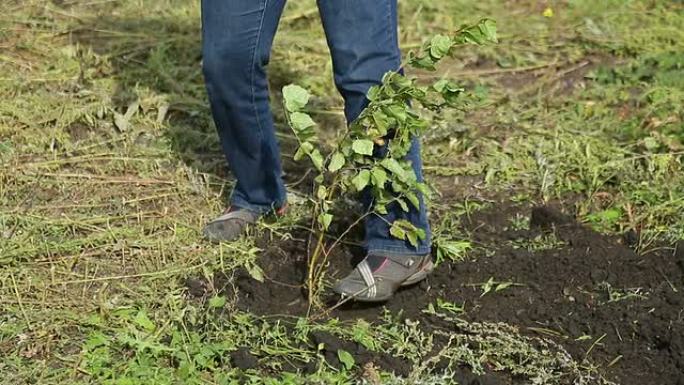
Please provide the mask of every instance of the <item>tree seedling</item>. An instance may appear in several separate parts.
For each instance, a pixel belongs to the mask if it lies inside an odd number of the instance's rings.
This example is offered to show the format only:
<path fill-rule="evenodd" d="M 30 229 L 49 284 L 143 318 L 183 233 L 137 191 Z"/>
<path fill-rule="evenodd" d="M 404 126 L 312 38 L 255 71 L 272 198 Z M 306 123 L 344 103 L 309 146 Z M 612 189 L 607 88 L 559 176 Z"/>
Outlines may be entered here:
<path fill-rule="evenodd" d="M 439 112 L 445 109 L 464 109 L 476 97 L 452 80 L 440 79 L 428 85 L 419 85 L 416 79 L 403 75 L 403 66 L 384 75 L 380 85 L 372 87 L 367 94 L 368 104 L 365 109 L 332 144 L 333 151 L 325 155 L 316 133 L 316 123 L 305 110 L 311 96 L 308 91 L 298 85 L 289 85 L 283 88 L 284 105 L 288 122 L 298 142 L 298 148 L 294 156 L 295 161 L 309 158 L 317 173 L 313 190 L 312 225 L 312 251 L 308 256 L 308 271 L 306 281 L 310 312 L 313 306 L 321 307 L 318 298 L 323 285 L 323 274 L 330 251 L 348 231 L 328 245 L 326 236 L 333 219 L 332 209 L 334 202 L 348 192 L 369 194 L 373 204 L 363 216 L 387 214 L 391 205 L 406 212 L 420 205 L 419 194 L 428 197 L 430 192 L 426 184 L 417 178 L 410 162 L 405 159 L 415 139 L 429 129 L 429 122 L 421 111 Z M 418 51 L 410 54 L 406 63 L 408 67 L 434 71 L 438 62 L 456 53 L 456 47 L 467 44 L 481 45 L 496 42 L 496 25 L 492 20 L 484 19 L 477 24 L 464 27 L 450 36 L 436 35 Z M 400 219 L 388 224 L 390 234 L 416 247 L 426 236 L 424 230 L 417 228 L 407 220 Z"/>

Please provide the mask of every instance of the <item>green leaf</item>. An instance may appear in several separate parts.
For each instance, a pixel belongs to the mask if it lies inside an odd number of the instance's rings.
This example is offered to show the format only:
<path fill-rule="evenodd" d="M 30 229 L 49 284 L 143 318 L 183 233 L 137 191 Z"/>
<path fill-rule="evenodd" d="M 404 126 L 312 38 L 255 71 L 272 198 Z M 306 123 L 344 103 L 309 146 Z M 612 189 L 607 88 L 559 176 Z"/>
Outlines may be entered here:
<path fill-rule="evenodd" d="M 598 214 L 603 220 L 608 222 L 613 223 L 617 222 L 622 216 L 622 210 L 618 208 L 612 208 L 603 211 Z"/>
<path fill-rule="evenodd" d="M 432 193 L 428 185 L 424 183 L 417 183 L 416 186 L 417 189 L 423 194 L 426 199 L 429 199 Z"/>
<path fill-rule="evenodd" d="M 444 299 L 438 298 L 437 299 L 437 305 L 440 309 L 448 311 L 455 314 L 460 314 L 464 313 L 464 305 L 457 305 L 451 302 L 443 300 Z"/>
<path fill-rule="evenodd" d="M 388 115 L 394 118 L 400 122 L 406 122 L 408 115 L 407 111 L 409 107 L 405 104 L 402 103 L 401 105 L 391 105 L 383 108 L 383 111 Z"/>
<path fill-rule="evenodd" d="M 418 246 L 418 242 L 417 235 L 415 232 L 407 232 L 407 234 L 406 235 L 409 242 L 412 246 L 416 247 Z"/>
<path fill-rule="evenodd" d="M 452 261 L 461 261 L 465 259 L 466 254 L 468 250 L 472 249 L 472 243 L 468 241 L 437 241 L 437 258 L 436 263 L 439 264 L 445 260 L 448 259 Z"/>
<path fill-rule="evenodd" d="M 349 370 L 354 367 L 355 361 L 352 355 L 348 352 L 344 350 L 340 349 L 337 352 L 338 357 L 341 363 L 344 365 L 345 369 Z"/>
<path fill-rule="evenodd" d="M 425 239 L 426 234 L 424 230 L 418 228 L 410 222 L 406 220 L 402 219 L 400 220 L 395 220 L 392 224 L 390 228 L 390 234 L 395 237 L 399 239 L 407 240 L 414 247 L 418 246 L 418 239 Z"/>
<path fill-rule="evenodd" d="M 496 292 L 498 292 L 504 290 L 509 287 L 513 285 L 513 282 L 508 281 L 506 282 L 502 282 L 497 284 L 494 290 Z"/>
<path fill-rule="evenodd" d="M 308 114 L 300 112 L 293 112 L 290 116 L 290 123 L 293 129 L 298 132 L 304 131 L 309 128 L 313 127 L 317 124 L 313 120 Z"/>
<path fill-rule="evenodd" d="M 329 227 L 332 221 L 333 217 L 333 215 L 326 213 L 321 213 L 318 218 L 318 221 L 326 231 Z"/>
<path fill-rule="evenodd" d="M 335 152 L 332 156 L 332 157 L 328 166 L 328 170 L 331 172 L 335 172 L 339 170 L 343 167 L 345 163 L 345 159 L 344 155 L 340 152 Z"/>
<path fill-rule="evenodd" d="M 305 107 L 309 100 L 310 96 L 309 92 L 305 89 L 297 85 L 289 85 L 284 87 L 282 91 L 286 109 L 290 112 L 295 112 L 299 111 Z"/>
<path fill-rule="evenodd" d="M 373 101 L 378 100 L 381 94 L 381 90 L 380 86 L 375 85 L 377 86 L 372 86 L 369 90 L 367 94 L 367 99 L 372 102 Z"/>
<path fill-rule="evenodd" d="M 437 82 L 432 87 L 438 92 L 448 101 L 455 100 L 459 95 L 465 91 L 465 89 L 452 81 L 443 79 Z"/>
<path fill-rule="evenodd" d="M 390 121 L 386 114 L 385 114 L 381 111 L 374 111 L 372 115 L 373 121 L 375 123 L 376 127 L 380 133 L 380 135 L 386 135 L 390 124 Z"/>
<path fill-rule="evenodd" d="M 305 154 L 309 154 L 314 148 L 313 144 L 309 142 L 303 142 L 300 147 Z"/>
<path fill-rule="evenodd" d="M 393 158 L 384 158 L 380 163 L 383 167 L 402 181 L 406 182 L 410 178 L 407 174 L 407 172 L 397 160 Z"/>
<path fill-rule="evenodd" d="M 368 184 L 369 183 L 371 174 L 369 170 L 365 169 L 362 169 L 352 180 L 352 182 L 358 192 L 361 192 Z"/>
<path fill-rule="evenodd" d="M 371 140 L 367 139 L 358 139 L 353 141 L 352 145 L 352 149 L 355 153 L 363 155 L 372 155 L 373 151 L 374 144 Z"/>
<path fill-rule="evenodd" d="M 213 296 L 208 302 L 209 307 L 214 308 L 221 308 L 225 306 L 226 302 L 226 298 L 223 296 Z"/>
<path fill-rule="evenodd" d="M 322 155 L 318 149 L 313 149 L 309 154 L 309 156 L 317 170 L 322 170 L 324 160 Z"/>
<path fill-rule="evenodd" d="M 445 79 L 442 79 L 434 83 L 432 87 L 438 92 L 443 92 L 446 88 L 449 82 L 449 81 Z"/>
<path fill-rule="evenodd" d="M 383 168 L 375 166 L 371 171 L 371 177 L 372 183 L 376 186 L 383 189 L 388 179 L 388 177 L 386 172 Z"/>
<path fill-rule="evenodd" d="M 404 199 L 398 198 L 396 201 L 405 213 L 409 211 L 409 208 Z"/>
<path fill-rule="evenodd" d="M 380 214 L 383 215 L 389 214 L 387 208 L 385 204 L 376 203 L 375 206 L 375 211 Z"/>
<path fill-rule="evenodd" d="M 306 154 L 303 148 L 301 147 L 299 148 L 298 148 L 293 157 L 294 161 L 300 161 L 305 154 Z"/>
<path fill-rule="evenodd" d="M 398 222 L 400 221 L 395 221 L 390 228 L 390 234 L 394 237 L 398 239 L 402 239 L 402 240 L 406 238 L 406 232 Z"/>
<path fill-rule="evenodd" d="M 256 263 L 252 262 L 245 264 L 245 267 L 249 275 L 254 279 L 260 282 L 264 282 L 264 274 L 262 269 Z"/>
<path fill-rule="evenodd" d="M 141 310 L 138 311 L 136 315 L 133 319 L 133 321 L 136 325 L 141 327 L 145 330 L 149 332 L 153 331 L 156 327 L 155 325 L 150 319 L 145 311 L 141 309 Z"/>
<path fill-rule="evenodd" d="M 434 59 L 428 55 L 422 56 L 413 55 L 413 53 L 410 57 L 410 65 L 415 68 L 422 69 L 430 71 L 436 71 L 435 63 Z"/>
<path fill-rule="evenodd" d="M 437 59 L 441 59 L 448 54 L 453 44 L 452 38 L 440 34 L 433 37 L 431 41 L 430 48 L 430 55 Z"/>
<path fill-rule="evenodd" d="M 485 39 L 492 43 L 498 43 L 497 30 L 496 22 L 491 19 L 484 19 L 480 22 L 479 27 L 480 31 Z"/>
<path fill-rule="evenodd" d="M 100 346 L 109 346 L 109 338 L 103 333 L 98 331 L 90 334 L 86 341 L 85 341 L 84 345 L 87 349 L 87 350 L 91 351 Z"/>
<path fill-rule="evenodd" d="M 482 297 L 492 291 L 493 288 L 495 283 L 493 277 L 490 277 L 487 282 L 484 283 L 481 287 L 483 291 L 483 292 L 480 297 Z"/>
<path fill-rule="evenodd" d="M 327 191 L 326 187 L 321 185 L 321 186 L 318 187 L 317 194 L 317 198 L 321 200 L 325 199 L 326 197 Z"/>

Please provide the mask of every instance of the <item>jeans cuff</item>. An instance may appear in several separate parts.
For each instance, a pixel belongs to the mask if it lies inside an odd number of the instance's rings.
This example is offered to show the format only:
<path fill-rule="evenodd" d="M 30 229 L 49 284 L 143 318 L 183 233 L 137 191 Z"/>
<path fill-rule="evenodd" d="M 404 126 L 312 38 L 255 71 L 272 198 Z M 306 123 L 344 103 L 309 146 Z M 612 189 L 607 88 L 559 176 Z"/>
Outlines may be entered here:
<path fill-rule="evenodd" d="M 230 201 L 230 205 L 233 207 L 237 207 L 251 211 L 261 215 L 272 213 L 285 205 L 287 200 L 273 202 L 272 204 L 266 205 L 258 205 L 252 204 L 243 199 L 236 194 L 232 194 Z"/>
<path fill-rule="evenodd" d="M 411 256 L 420 256 L 432 253 L 431 252 L 430 244 L 422 243 L 417 247 L 410 246 L 405 244 L 405 241 L 398 240 L 394 241 L 382 240 L 375 240 L 367 243 L 367 254 L 383 255 L 388 254 L 392 255 Z"/>

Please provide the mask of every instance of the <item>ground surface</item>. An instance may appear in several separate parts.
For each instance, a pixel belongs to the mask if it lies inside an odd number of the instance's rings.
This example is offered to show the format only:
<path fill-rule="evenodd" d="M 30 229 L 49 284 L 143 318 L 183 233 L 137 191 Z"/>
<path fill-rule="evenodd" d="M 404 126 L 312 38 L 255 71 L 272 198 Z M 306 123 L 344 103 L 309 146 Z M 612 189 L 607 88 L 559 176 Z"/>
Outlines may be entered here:
<path fill-rule="evenodd" d="M 401 290 L 391 302 L 378 306 L 343 303 L 330 294 L 308 320 L 302 286 L 309 233 L 309 165 L 292 161 L 294 139 L 284 126 L 279 90 L 287 83 L 299 83 L 316 95 L 311 110 L 327 143 L 344 129 L 340 100 L 334 91 L 328 53 L 313 0 L 289 2 L 277 37 L 269 71 L 292 206 L 285 218 L 264 221 L 234 244 L 210 245 L 201 240 L 201 225 L 223 208 L 233 182 L 223 160 L 206 101 L 200 68 L 198 3 L 178 0 L 4 1 L 0 18 L 0 369 L 0 384 L 293 384 L 306 383 L 611 384 L 684 384 L 684 123 L 684 8 L 673 1 L 400 1 L 402 50 L 408 52 L 433 35 L 488 16 L 498 21 L 501 43 L 493 47 L 468 47 L 434 73 L 410 72 L 423 81 L 448 75 L 483 98 L 466 110 L 432 116 L 431 131 L 423 138 L 426 175 L 436 192 L 430 207 L 438 269 L 423 283 Z M 355 227 L 331 255 L 327 283 L 346 273 L 361 256 L 362 228 Z M 340 202 L 332 235 L 342 234 L 357 216 L 352 202 Z"/>
<path fill-rule="evenodd" d="M 472 240 L 487 246 L 490 254 L 471 262 L 445 263 L 425 282 L 403 290 L 391 301 L 383 305 L 345 304 L 328 315 L 343 320 L 381 321 L 388 310 L 402 320 L 419 321 L 427 332 L 443 331 L 447 326 L 431 313 L 425 311 L 428 304 L 449 304 L 458 307 L 458 316 L 471 321 L 502 322 L 518 326 L 523 334 L 548 338 L 565 347 L 579 362 L 588 358 L 605 367 L 606 375 L 622 385 L 647 383 L 680 384 L 684 379 L 684 329 L 675 325 L 682 321 L 684 300 L 680 294 L 672 290 L 672 282 L 684 281 L 684 242 L 676 255 L 667 248 L 639 255 L 626 244 L 624 238 L 603 236 L 581 225 L 556 209 L 544 207 L 529 208 L 498 206 L 475 215 L 462 226 L 477 231 Z M 306 297 L 300 288 L 305 275 L 304 251 L 291 242 L 291 248 L 286 244 L 265 248 L 262 264 L 266 278 L 265 284 L 257 284 L 245 269 L 239 269 L 230 277 L 219 277 L 212 284 L 229 297 L 237 297 L 236 308 L 264 316 L 279 317 L 286 323 L 289 317 L 305 314 L 307 310 Z M 382 367 L 407 374 L 407 363 L 382 356 L 369 356 L 363 348 L 357 357 L 362 362 L 373 361 Z M 354 257 L 335 255 L 330 273 L 349 270 L 348 262 Z M 192 295 L 205 296 L 208 283 L 191 279 L 186 282 Z M 531 217 L 530 228 L 511 229 L 510 218 L 517 216 Z M 497 380 L 491 373 L 482 379 L 488 383 L 526 383 L 522 380 L 508 378 Z M 485 293 L 485 283 L 494 279 L 493 292 Z M 358 347 L 349 342 L 345 349 L 357 352 Z M 334 305 L 338 299 L 330 297 L 330 304 Z M 501 282 L 507 286 L 496 292 Z"/>

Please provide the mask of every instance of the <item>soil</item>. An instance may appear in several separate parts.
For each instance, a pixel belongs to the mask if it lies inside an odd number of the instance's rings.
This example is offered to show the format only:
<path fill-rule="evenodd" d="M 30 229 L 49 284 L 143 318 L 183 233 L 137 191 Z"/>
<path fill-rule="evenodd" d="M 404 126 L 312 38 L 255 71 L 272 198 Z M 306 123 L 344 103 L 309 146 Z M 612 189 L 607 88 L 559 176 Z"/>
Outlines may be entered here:
<path fill-rule="evenodd" d="M 378 320 L 386 309 L 401 318 L 421 321 L 424 329 L 436 328 L 434 317 L 421 311 L 439 299 L 465 305 L 464 320 L 502 322 L 518 327 L 523 334 L 548 338 L 561 345 L 579 362 L 586 358 L 598 366 L 605 377 L 621 385 L 684 385 L 684 274 L 684 240 L 673 248 L 663 247 L 640 254 L 630 247 L 633 234 L 622 237 L 602 235 L 582 225 L 556 208 L 546 207 L 532 208 L 501 204 L 492 209 L 474 214 L 462 223 L 462 230 L 470 233 L 472 242 L 478 246 L 468 262 L 443 262 L 424 282 L 401 290 L 388 302 L 378 305 L 348 303 L 332 311 L 328 316 L 343 320 L 364 319 L 372 322 Z M 213 285 L 223 287 L 228 296 L 237 296 L 237 307 L 260 315 L 277 316 L 301 316 L 306 314 L 306 300 L 299 286 L 304 276 L 306 250 L 301 242 L 290 241 L 278 244 L 266 242 L 261 246 L 266 250 L 260 263 L 268 279 L 262 284 L 254 281 L 246 272 L 239 270 L 229 277 L 217 276 Z M 313 335 L 314 342 L 326 342 L 326 356 L 331 365 L 340 366 L 336 351 L 340 347 L 354 354 L 357 363 L 371 362 L 381 368 L 405 375 L 409 369 L 406 363 L 392 357 L 370 353 L 353 342 L 342 341 L 327 335 Z M 362 255 L 359 249 L 339 247 L 330 260 L 329 274 L 334 278 L 346 274 Z M 490 373 L 475 377 L 464 367 L 456 379 L 462 384 L 512 384 L 523 383 L 503 373 Z M 482 284 L 491 278 L 498 282 L 515 283 L 501 291 L 482 294 Z M 529 228 L 514 229 L 511 221 L 517 214 L 531 218 Z M 189 282 L 190 294 L 201 295 L 195 283 Z M 253 366 L 253 360 L 244 360 L 244 351 L 235 361 L 242 360 Z M 555 239 L 547 246 L 539 239 Z M 328 303 L 335 304 L 339 299 L 331 296 Z"/>

